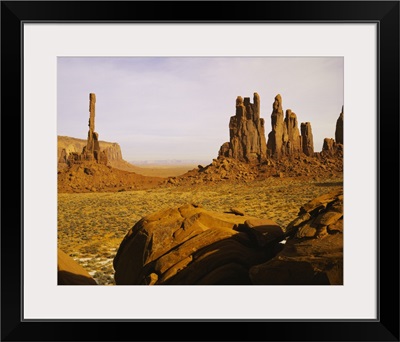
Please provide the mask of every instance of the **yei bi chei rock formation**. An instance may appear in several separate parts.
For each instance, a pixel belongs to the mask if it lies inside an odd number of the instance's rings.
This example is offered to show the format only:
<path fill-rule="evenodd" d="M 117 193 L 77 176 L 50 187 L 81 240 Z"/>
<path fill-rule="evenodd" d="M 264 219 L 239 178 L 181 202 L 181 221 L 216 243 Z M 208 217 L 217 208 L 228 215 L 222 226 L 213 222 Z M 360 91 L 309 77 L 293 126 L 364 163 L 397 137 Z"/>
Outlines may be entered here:
<path fill-rule="evenodd" d="M 279 93 L 275 98 L 273 105 L 273 110 L 271 116 L 271 122 L 272 130 L 268 135 L 267 149 L 268 157 L 276 159 L 286 156 L 297 155 L 302 152 L 308 156 L 313 156 L 314 150 L 313 139 L 311 125 L 309 122 L 305 123 L 301 123 L 301 131 L 299 131 L 297 116 L 290 108 L 286 110 L 285 119 L 284 116 L 282 106 L 282 98 Z"/>
<path fill-rule="evenodd" d="M 260 98 L 258 94 L 254 92 L 253 103 L 250 102 L 250 98 L 238 96 L 236 100 L 236 114 L 230 118 L 229 128 L 230 132 L 230 141 L 223 144 L 220 149 L 218 156 L 223 157 L 232 158 L 244 162 L 262 162 L 269 158 L 275 159 L 279 159 L 286 156 L 291 156 L 298 155 L 302 153 L 308 156 L 314 156 L 314 145 L 311 125 L 309 122 L 301 123 L 301 131 L 299 128 L 297 116 L 291 109 L 287 109 L 285 116 L 282 106 L 282 98 L 280 94 L 276 96 L 272 107 L 271 122 L 272 130 L 268 135 L 268 141 L 266 142 L 264 123 L 264 119 L 260 117 Z"/>
<path fill-rule="evenodd" d="M 269 177 L 331 177 L 335 175 L 341 176 L 343 171 L 343 144 L 335 143 L 334 139 L 326 138 L 321 152 L 315 152 L 314 147 L 312 127 L 310 122 L 303 122 L 299 125 L 296 113 L 290 109 L 286 110 L 285 118 L 280 94 L 276 95 L 272 106 L 271 123 L 272 128 L 266 143 L 264 119 L 260 116 L 260 96 L 254 92 L 253 103 L 249 102 L 251 98 L 238 96 L 235 105 L 235 115 L 230 118 L 229 125 L 229 131 L 230 141 L 225 143 L 220 147 L 217 159 L 213 159 L 212 163 L 206 166 L 199 165 L 197 169 L 190 170 L 182 176 L 172 177 L 165 181 L 168 186 L 185 185 L 194 185 L 209 182 L 246 182 L 256 180 L 262 180 Z M 335 135 L 341 142 L 343 138 L 343 111 L 337 122 Z"/>

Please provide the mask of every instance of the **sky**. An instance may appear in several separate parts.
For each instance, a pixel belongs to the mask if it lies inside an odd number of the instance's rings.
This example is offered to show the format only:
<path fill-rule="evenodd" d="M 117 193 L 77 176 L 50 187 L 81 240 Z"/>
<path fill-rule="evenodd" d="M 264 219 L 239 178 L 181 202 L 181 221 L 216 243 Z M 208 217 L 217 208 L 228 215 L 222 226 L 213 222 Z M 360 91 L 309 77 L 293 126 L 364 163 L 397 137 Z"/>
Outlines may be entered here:
<path fill-rule="evenodd" d="M 130 162 L 165 160 L 197 161 L 208 162 L 217 157 L 220 146 L 229 139 L 229 120 L 235 113 L 236 96 L 249 97 L 253 103 L 253 95 L 256 91 L 260 97 L 260 115 L 265 121 L 265 132 L 266 138 L 271 130 L 272 105 L 277 94 L 281 94 L 283 110 L 291 109 L 297 116 L 300 127 L 300 122 L 311 122 L 314 141 L 314 151 L 321 151 L 324 137 L 334 138 L 336 123 L 344 103 L 344 91 L 343 86 L 344 66 L 343 57 L 154 57 L 57 57 L 57 134 L 83 139 L 87 138 L 89 113 L 89 93 L 96 93 L 95 131 L 99 133 L 99 140 L 118 143 L 121 147 L 123 158 Z"/>

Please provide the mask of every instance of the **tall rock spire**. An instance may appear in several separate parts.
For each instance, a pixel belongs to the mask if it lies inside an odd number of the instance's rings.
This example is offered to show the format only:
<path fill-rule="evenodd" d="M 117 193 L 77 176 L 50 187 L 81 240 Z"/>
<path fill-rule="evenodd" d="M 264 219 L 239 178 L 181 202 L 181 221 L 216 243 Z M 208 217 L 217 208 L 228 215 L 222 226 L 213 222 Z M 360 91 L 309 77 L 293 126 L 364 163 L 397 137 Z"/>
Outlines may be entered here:
<path fill-rule="evenodd" d="M 284 145 L 284 153 L 287 155 L 292 155 L 297 154 L 301 152 L 301 140 L 299 128 L 296 114 L 289 109 L 286 111 L 286 115 L 284 123 L 285 123 L 284 128 L 284 137 L 283 141 Z"/>
<path fill-rule="evenodd" d="M 267 149 L 268 156 L 276 158 L 280 158 L 282 154 L 282 149 L 284 133 L 283 108 L 282 110 L 282 99 L 279 93 L 275 98 L 273 105 L 273 110 L 271 116 L 271 121 L 272 131 L 268 134 L 268 138 Z"/>
<path fill-rule="evenodd" d="M 343 144 L 343 130 L 344 112 L 344 108 L 342 105 L 342 110 L 336 123 L 335 138 L 336 143 L 339 144 Z"/>
<path fill-rule="evenodd" d="M 264 119 L 260 118 L 260 98 L 258 94 L 254 92 L 252 104 L 248 96 L 243 99 L 240 95 L 236 99 L 236 114 L 230 118 L 229 128 L 230 136 L 230 141 L 223 144 L 220 149 L 219 154 L 220 157 L 228 157 L 240 160 L 246 162 L 259 162 L 266 159 L 266 143 L 264 123 Z"/>
<path fill-rule="evenodd" d="M 107 159 L 105 153 L 100 153 L 100 147 L 98 138 L 98 134 L 95 130 L 95 113 L 96 95 L 93 93 L 89 93 L 89 120 L 88 124 L 89 128 L 87 140 L 87 143 L 82 152 L 83 158 L 85 160 L 91 161 L 93 159 L 99 163 L 107 164 Z"/>
<path fill-rule="evenodd" d="M 306 123 L 301 123 L 301 133 L 302 149 L 303 153 L 307 155 L 308 156 L 312 156 L 314 153 L 314 148 L 312 131 L 310 122 L 304 122 Z"/>
<path fill-rule="evenodd" d="M 285 119 L 283 115 L 282 100 L 280 93 L 275 98 L 273 105 L 273 110 L 271 116 L 271 121 L 272 131 L 268 134 L 267 155 L 272 158 L 279 159 L 284 156 L 289 156 L 301 153 L 301 140 L 300 131 L 298 125 L 297 115 L 290 109 L 286 109 Z"/>
<path fill-rule="evenodd" d="M 96 137 L 95 134 L 95 112 L 96 96 L 94 93 L 90 93 L 89 96 L 89 122 L 88 124 L 89 128 L 87 141 L 86 150 L 87 153 L 93 153 L 94 151 L 94 141 Z"/>

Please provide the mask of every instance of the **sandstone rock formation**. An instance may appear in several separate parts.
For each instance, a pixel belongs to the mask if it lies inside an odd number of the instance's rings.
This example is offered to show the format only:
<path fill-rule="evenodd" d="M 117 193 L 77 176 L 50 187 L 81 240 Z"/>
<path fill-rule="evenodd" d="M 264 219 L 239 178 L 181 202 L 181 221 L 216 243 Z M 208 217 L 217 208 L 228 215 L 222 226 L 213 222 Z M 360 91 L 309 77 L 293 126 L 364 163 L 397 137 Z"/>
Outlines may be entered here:
<path fill-rule="evenodd" d="M 88 124 L 89 128 L 87 140 L 82 144 L 82 140 L 78 139 L 63 147 L 60 146 L 60 140 L 58 137 L 58 167 L 63 168 L 65 164 L 68 166 L 86 161 L 89 162 L 94 161 L 106 165 L 107 163 L 107 152 L 100 149 L 100 143 L 98 139 L 98 134 L 95 130 L 95 109 L 96 97 L 94 93 L 90 93 L 89 98 L 89 122 Z M 66 137 L 64 138 L 73 139 Z"/>
<path fill-rule="evenodd" d="M 343 144 L 343 128 L 344 112 L 344 108 L 342 105 L 342 110 L 336 123 L 335 138 L 337 144 Z"/>
<path fill-rule="evenodd" d="M 83 149 L 87 144 L 87 140 L 64 136 L 58 136 L 57 142 L 58 146 L 58 169 L 60 170 L 64 169 L 68 166 L 67 161 L 72 158 L 72 155 L 76 156 L 76 159 L 80 160 L 80 154 Z M 127 162 L 123 157 L 120 145 L 114 142 L 99 141 L 100 150 L 106 154 L 107 161 L 107 165 L 111 166 L 118 169 L 134 172 L 138 172 L 139 168 Z"/>
<path fill-rule="evenodd" d="M 334 151 L 335 141 L 334 139 L 330 138 L 325 138 L 323 144 L 322 151 Z"/>
<path fill-rule="evenodd" d="M 86 270 L 65 253 L 62 250 L 58 249 L 58 285 L 97 285 L 96 281 L 94 280 Z"/>
<path fill-rule="evenodd" d="M 284 153 L 287 155 L 295 155 L 301 153 L 301 141 L 300 132 L 298 126 L 297 115 L 290 110 L 290 109 L 286 110 L 286 115 L 284 125 L 285 130 L 286 128 L 286 134 L 284 134 L 283 145 L 284 143 Z"/>
<path fill-rule="evenodd" d="M 236 114 L 230 118 L 229 128 L 230 130 L 230 142 L 227 142 L 222 145 L 219 152 L 219 157 L 228 157 L 247 162 L 259 162 L 265 160 L 266 156 L 266 144 L 264 124 L 264 119 L 260 118 L 260 98 L 258 94 L 254 93 L 252 104 L 249 97 L 243 98 L 239 95 L 236 100 Z"/>
<path fill-rule="evenodd" d="M 283 153 L 283 142 L 285 133 L 285 129 L 283 119 L 282 99 L 279 93 L 275 98 L 273 105 L 273 111 L 271 115 L 271 121 L 272 131 L 268 135 L 267 152 L 269 157 L 280 158 Z"/>
<path fill-rule="evenodd" d="M 123 240 L 114 259 L 115 279 L 117 285 L 177 285 L 231 285 L 251 284 L 248 271 L 250 267 L 264 262 L 273 257 L 283 246 L 279 243 L 284 237 L 282 229 L 273 221 L 254 218 L 246 215 L 241 211 L 233 208 L 234 213 L 218 213 L 206 210 L 196 205 L 190 204 L 179 207 L 168 209 L 146 216 L 136 223 Z"/>
<path fill-rule="evenodd" d="M 302 129 L 300 134 L 298 126 L 297 115 L 290 109 L 286 110 L 285 120 L 283 116 L 282 99 L 279 93 L 275 98 L 273 105 L 273 111 L 271 115 L 271 121 L 272 131 L 268 134 L 267 151 L 268 158 L 279 159 L 286 156 L 293 156 L 298 155 L 302 152 L 311 157 L 314 151 L 313 146 L 313 139 L 311 130 L 311 126 L 309 123 L 301 124 Z"/>
<path fill-rule="evenodd" d="M 343 285 L 343 188 L 311 200 L 301 207 L 297 218 L 288 225 L 285 232 L 291 235 L 282 251 L 273 258 L 265 263 L 254 266 L 250 270 L 250 277 L 253 284 L 258 285 Z"/>
<path fill-rule="evenodd" d="M 304 153 L 308 156 L 312 156 L 314 153 L 313 135 L 312 134 L 311 124 L 308 122 L 304 122 L 306 123 L 301 123 L 301 138 L 302 144 L 301 142 L 303 154 Z"/>
<path fill-rule="evenodd" d="M 343 158 L 343 126 L 344 112 L 343 107 L 342 105 L 342 110 L 336 123 L 335 138 L 336 139 L 329 138 L 325 138 L 324 140 L 322 149 L 321 154 L 323 156 L 328 156 L 332 157 Z"/>
<path fill-rule="evenodd" d="M 89 129 L 88 134 L 87 143 L 82 152 L 82 156 L 84 160 L 90 161 L 94 160 L 99 163 L 107 164 L 107 158 L 105 152 L 101 152 L 98 138 L 98 134 L 95 130 L 95 109 L 96 97 L 94 93 L 89 93 L 89 124 L 88 122 Z"/>

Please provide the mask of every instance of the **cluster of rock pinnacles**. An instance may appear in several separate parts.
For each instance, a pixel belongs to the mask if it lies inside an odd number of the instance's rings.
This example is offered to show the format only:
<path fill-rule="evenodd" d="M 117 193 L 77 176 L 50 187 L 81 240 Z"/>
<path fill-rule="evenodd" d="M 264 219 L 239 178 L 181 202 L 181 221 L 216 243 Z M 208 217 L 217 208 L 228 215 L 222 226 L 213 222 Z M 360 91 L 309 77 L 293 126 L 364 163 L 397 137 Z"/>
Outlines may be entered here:
<path fill-rule="evenodd" d="M 116 285 L 343 285 L 343 187 L 310 201 L 301 207 L 297 218 L 284 229 L 271 220 L 248 216 L 239 211 L 219 213 L 204 209 L 201 205 L 189 204 L 174 208 L 165 209 L 142 218 L 126 234 L 113 261 Z M 264 121 L 260 116 L 260 96 L 255 92 L 252 104 L 249 98 L 236 97 L 236 114 L 229 121 L 230 141 L 221 145 L 218 158 L 231 158 L 247 163 L 264 161 L 269 158 L 278 159 L 301 154 L 311 156 L 315 155 L 311 123 L 301 123 L 299 130 L 296 114 L 288 109 L 284 118 L 281 95 L 276 95 L 271 116 L 272 131 L 265 140 Z M 59 284 L 95 284 L 84 270 L 69 262 L 64 254 L 59 252 L 62 264 L 62 274 L 59 267 Z M 94 94 L 90 94 L 90 119 L 87 145 L 80 156 L 75 156 L 75 160 L 89 160 L 94 158 L 98 163 L 104 161 L 98 146 L 98 135 L 94 131 Z M 335 139 L 326 138 L 321 153 L 333 156 L 343 151 L 343 107 L 336 124 Z M 74 279 L 73 273 L 79 274 Z"/>
<path fill-rule="evenodd" d="M 282 106 L 282 98 L 280 94 L 275 97 L 271 119 L 272 130 L 268 135 L 268 141 L 266 142 L 264 123 L 264 119 L 260 117 L 260 96 L 255 92 L 253 98 L 253 103 L 250 102 L 250 98 L 238 96 L 236 100 L 236 114 L 230 118 L 229 128 L 230 132 L 230 141 L 223 144 L 220 149 L 218 156 L 231 158 L 246 162 L 251 162 L 256 161 L 261 162 L 269 158 L 279 159 L 286 156 L 293 156 L 303 153 L 308 156 L 314 156 L 314 146 L 312 130 L 310 122 L 302 122 L 299 129 L 297 116 L 291 109 L 287 109 L 285 116 Z M 335 135 L 336 142 L 333 138 L 325 138 L 322 153 L 329 153 L 334 154 L 339 145 L 343 145 L 343 108 L 337 121 Z"/>

